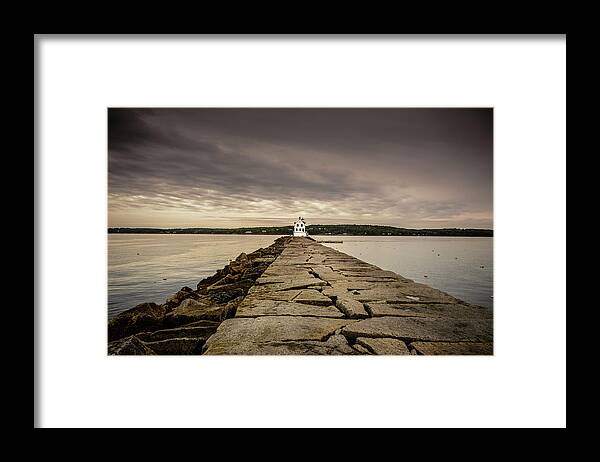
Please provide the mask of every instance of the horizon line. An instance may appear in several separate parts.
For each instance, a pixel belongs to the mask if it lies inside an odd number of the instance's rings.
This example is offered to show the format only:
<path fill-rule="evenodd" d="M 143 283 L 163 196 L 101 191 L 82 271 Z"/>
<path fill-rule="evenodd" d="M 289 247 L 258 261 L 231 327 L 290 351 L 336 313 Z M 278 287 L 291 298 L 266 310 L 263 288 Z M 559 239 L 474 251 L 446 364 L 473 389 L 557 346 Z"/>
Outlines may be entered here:
<path fill-rule="evenodd" d="M 197 226 L 175 227 L 137 226 L 109 226 L 108 229 L 122 228 L 131 229 L 163 229 L 161 230 L 170 229 L 235 229 L 258 228 L 270 228 L 293 227 L 293 225 L 269 225 L 267 226 L 253 226 L 231 227 L 207 227 Z M 307 225 L 307 227 L 324 226 L 370 226 L 402 229 L 415 230 L 428 230 L 451 229 L 467 229 L 492 231 L 494 228 L 481 228 L 459 227 L 424 228 L 412 228 L 389 225 L 366 224 L 348 223 L 341 223 L 337 224 L 317 224 Z"/>

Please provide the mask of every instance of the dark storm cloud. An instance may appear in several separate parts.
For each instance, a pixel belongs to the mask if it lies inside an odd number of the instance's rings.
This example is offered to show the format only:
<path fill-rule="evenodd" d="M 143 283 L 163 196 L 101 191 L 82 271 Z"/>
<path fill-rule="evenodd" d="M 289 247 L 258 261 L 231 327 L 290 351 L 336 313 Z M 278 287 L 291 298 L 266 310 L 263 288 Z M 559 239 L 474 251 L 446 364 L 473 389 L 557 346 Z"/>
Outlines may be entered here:
<path fill-rule="evenodd" d="M 488 109 L 109 109 L 108 119 L 109 173 L 109 223 L 114 226 L 189 226 L 248 220 L 288 219 L 302 212 L 314 221 L 388 223 L 402 226 L 491 226 L 492 204 L 492 111 Z"/>

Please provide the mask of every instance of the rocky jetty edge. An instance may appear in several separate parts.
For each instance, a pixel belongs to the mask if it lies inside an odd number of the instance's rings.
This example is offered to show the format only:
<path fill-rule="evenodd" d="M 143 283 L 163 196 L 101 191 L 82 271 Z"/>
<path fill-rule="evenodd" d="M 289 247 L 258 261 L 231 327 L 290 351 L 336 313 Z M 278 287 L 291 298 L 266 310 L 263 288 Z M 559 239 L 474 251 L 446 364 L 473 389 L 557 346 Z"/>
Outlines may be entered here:
<path fill-rule="evenodd" d="M 200 281 L 195 289 L 184 287 L 160 305 L 153 303 L 143 303 L 121 313 L 110 320 L 108 324 L 108 355 L 180 355 L 201 354 L 205 342 L 216 330 L 223 320 L 234 316 L 237 308 L 249 290 L 266 269 L 279 255 L 291 237 L 280 237 L 269 247 L 259 249 L 249 254 L 242 253 L 234 260 L 213 275 Z"/>

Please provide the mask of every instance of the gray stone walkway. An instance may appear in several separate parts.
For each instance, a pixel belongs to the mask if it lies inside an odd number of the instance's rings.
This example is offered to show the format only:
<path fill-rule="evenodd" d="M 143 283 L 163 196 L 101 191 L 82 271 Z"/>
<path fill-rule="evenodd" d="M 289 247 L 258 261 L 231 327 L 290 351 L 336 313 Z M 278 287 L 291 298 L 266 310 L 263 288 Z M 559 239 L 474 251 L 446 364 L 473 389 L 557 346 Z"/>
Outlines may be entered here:
<path fill-rule="evenodd" d="M 376 354 L 381 355 L 405 355 L 412 354 L 435 355 L 493 354 L 493 323 L 491 310 L 467 304 L 443 292 L 402 277 L 320 244 L 310 238 L 292 238 L 280 254 L 250 289 L 237 309 L 235 317 L 225 320 L 206 342 L 203 352 L 210 355 L 228 354 L 239 355 L 303 355 L 307 354 L 340 355 Z"/>

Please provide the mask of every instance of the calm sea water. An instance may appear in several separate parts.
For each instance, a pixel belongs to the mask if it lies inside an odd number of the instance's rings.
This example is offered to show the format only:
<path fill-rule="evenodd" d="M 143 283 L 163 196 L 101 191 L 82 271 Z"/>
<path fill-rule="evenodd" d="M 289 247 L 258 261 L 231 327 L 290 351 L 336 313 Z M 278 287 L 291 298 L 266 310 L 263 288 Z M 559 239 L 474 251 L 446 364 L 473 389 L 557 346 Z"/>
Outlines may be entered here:
<path fill-rule="evenodd" d="M 141 234 L 108 234 L 108 311 L 109 319 L 117 314 L 138 304 L 146 302 L 162 303 L 170 296 L 184 286 L 195 288 L 198 282 L 223 267 L 242 252 L 249 253 L 260 248 L 270 246 L 278 236 L 202 235 L 186 235 L 164 234 L 159 235 Z"/>
<path fill-rule="evenodd" d="M 168 297 L 184 286 L 194 287 L 203 278 L 209 276 L 243 252 L 248 253 L 271 244 L 279 236 L 203 235 L 178 235 L 108 234 L 108 312 L 109 318 L 140 303 L 147 302 L 163 303 Z M 492 307 L 492 238 L 427 237 L 313 236 L 317 240 L 343 240 L 342 244 L 324 244 L 346 253 L 419 282 L 427 284 L 449 293 L 468 302 Z"/>

